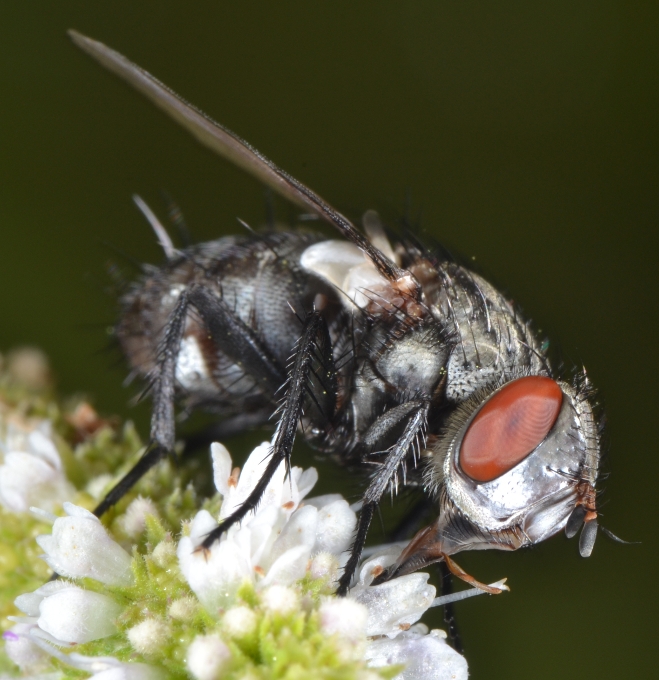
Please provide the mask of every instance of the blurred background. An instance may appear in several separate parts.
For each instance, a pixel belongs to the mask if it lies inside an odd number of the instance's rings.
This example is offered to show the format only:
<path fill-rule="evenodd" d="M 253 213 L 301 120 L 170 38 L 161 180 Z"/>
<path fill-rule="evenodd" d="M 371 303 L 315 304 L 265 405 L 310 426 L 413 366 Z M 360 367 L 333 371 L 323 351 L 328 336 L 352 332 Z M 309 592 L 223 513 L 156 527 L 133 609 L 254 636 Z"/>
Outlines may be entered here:
<path fill-rule="evenodd" d="M 657 587 L 657 485 L 659 478 L 657 431 L 657 223 L 659 219 L 659 5 L 639 2 L 590 1 L 481 3 L 474 2 L 194 3 L 61 0 L 57 3 L 5 3 L 0 28 L 0 232 L 0 350 L 31 343 L 47 351 L 62 393 L 87 392 L 101 412 L 135 418 L 146 436 L 148 407 L 128 407 L 136 388 L 121 387 L 126 371 L 117 352 L 105 352 L 116 309 L 106 268 L 111 261 L 130 271 L 130 261 L 159 263 L 162 259 L 153 235 L 130 198 L 138 192 L 165 218 L 159 192 L 166 189 L 180 205 L 197 241 L 241 231 L 236 216 L 258 227 L 266 216 L 263 189 L 255 182 L 205 150 L 139 96 L 71 46 L 64 33 L 71 26 L 118 49 L 235 131 L 353 218 L 374 207 L 392 224 L 404 213 L 407 195 L 423 230 L 469 262 L 515 299 L 548 337 L 567 367 L 585 365 L 607 412 L 607 428 L 602 523 L 618 535 L 643 544 L 622 547 L 601 536 L 590 560 L 579 559 L 576 543 L 558 537 L 520 554 L 474 553 L 460 558 L 460 565 L 487 583 L 507 575 L 513 592 L 494 598 L 479 598 L 459 604 L 457 613 L 473 678 L 655 678 L 659 623 Z M 349 493 L 340 469 L 324 468 L 325 485 Z M 286 221 L 292 210 L 278 201 L 277 216 Z M 297 464 L 312 463 L 301 446 Z"/>

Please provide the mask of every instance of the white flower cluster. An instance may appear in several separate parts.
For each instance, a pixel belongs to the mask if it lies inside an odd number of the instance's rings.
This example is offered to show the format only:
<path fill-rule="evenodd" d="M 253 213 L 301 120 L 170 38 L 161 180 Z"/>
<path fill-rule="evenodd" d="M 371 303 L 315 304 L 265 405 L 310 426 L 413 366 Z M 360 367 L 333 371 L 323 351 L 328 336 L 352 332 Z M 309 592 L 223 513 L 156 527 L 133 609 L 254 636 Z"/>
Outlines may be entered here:
<path fill-rule="evenodd" d="M 217 526 L 217 520 L 206 510 L 199 511 L 184 531 L 176 549 L 180 570 L 202 606 L 221 621 L 221 630 L 230 638 L 255 630 L 256 614 L 238 600 L 239 589 L 247 582 L 258 592 L 262 608 L 282 615 L 308 606 L 298 582 L 305 577 L 334 583 L 344 562 L 356 524 L 356 514 L 339 494 L 306 499 L 317 480 L 316 470 L 292 468 L 289 476 L 283 463 L 269 484 L 258 507 L 205 552 L 196 550 L 206 534 Z M 321 629 L 329 636 L 335 636 L 351 655 L 358 653 L 374 668 L 400 663 L 405 669 L 397 676 L 400 680 L 467 679 L 467 661 L 446 644 L 443 631 L 430 631 L 418 621 L 435 600 L 435 588 L 427 583 L 428 574 L 412 573 L 377 586 L 370 585 L 375 575 L 396 560 L 401 548 L 388 548 L 368 559 L 361 567 L 357 581 L 348 598 L 325 597 L 318 611 Z M 88 657 L 66 652 L 67 648 L 117 633 L 116 622 L 126 604 L 109 594 L 87 590 L 69 580 L 57 580 L 17 598 L 15 604 L 26 616 L 14 618 L 15 626 L 4 634 L 8 656 L 26 673 L 43 673 L 50 655 L 91 674 L 95 680 L 151 680 L 160 676 L 160 670 L 147 664 L 127 664 L 113 658 Z M 38 510 L 40 516 L 53 519 L 53 534 L 37 537 L 48 565 L 66 579 L 89 578 L 109 586 L 129 586 L 133 578 L 130 555 L 109 536 L 99 519 L 84 509 L 65 502 L 66 516 L 58 518 Z M 244 501 L 267 465 L 271 445 L 266 442 L 253 451 L 240 474 L 225 447 L 217 443 L 211 447 L 215 485 L 223 498 L 220 521 Z M 195 680 L 215 680 L 232 658 L 230 650 L 218 633 L 198 635 L 187 649 L 187 668 Z M 165 622 L 147 618 L 127 631 L 128 640 L 136 651 L 147 654 L 165 643 L 169 630 Z M 195 606 L 183 598 L 171 604 L 170 615 L 184 617 L 186 607 Z"/>
<path fill-rule="evenodd" d="M 53 441 L 51 424 L 48 420 L 29 421 L 16 417 L 8 418 L 0 417 L 3 434 L 0 443 L 0 504 L 8 510 L 17 513 L 27 512 L 30 506 L 37 505 L 46 510 L 51 510 L 57 505 L 70 498 L 74 493 L 74 488 L 68 480 L 62 467 L 61 458 Z"/>

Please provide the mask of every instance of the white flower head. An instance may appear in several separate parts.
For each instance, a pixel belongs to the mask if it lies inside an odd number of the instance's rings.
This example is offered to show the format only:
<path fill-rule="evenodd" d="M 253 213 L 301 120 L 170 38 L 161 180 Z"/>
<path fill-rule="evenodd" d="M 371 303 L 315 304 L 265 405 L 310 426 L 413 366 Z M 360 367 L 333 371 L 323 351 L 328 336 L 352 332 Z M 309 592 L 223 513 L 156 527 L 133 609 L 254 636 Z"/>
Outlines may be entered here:
<path fill-rule="evenodd" d="M 219 525 L 207 511 L 200 511 L 193 520 L 189 535 L 179 541 L 178 554 L 180 567 L 188 582 L 206 609 L 212 612 L 231 606 L 242 583 L 246 581 L 260 589 L 272 586 L 290 586 L 305 575 L 314 553 L 333 549 L 344 550 L 349 544 L 357 519 L 345 500 L 332 497 L 318 507 L 313 501 L 301 506 L 302 501 L 317 481 L 317 472 L 312 468 L 305 470 L 294 466 L 287 478 L 285 464 L 281 463 L 270 482 L 256 510 L 245 517 L 239 525 L 235 525 L 207 551 L 196 551 L 205 536 Z M 219 519 L 224 519 L 243 503 L 263 474 L 271 453 L 271 444 L 266 442 L 253 450 L 240 474 L 233 467 L 229 453 L 223 445 L 213 444 L 211 448 L 216 488 L 224 496 Z"/>
<path fill-rule="evenodd" d="M 130 555 L 110 537 L 98 518 L 86 509 L 65 502 L 64 507 L 67 517 L 57 518 L 54 523 L 52 534 L 38 536 L 36 540 L 45 553 L 43 558 L 54 571 L 61 575 L 73 578 L 88 577 L 109 585 L 129 585 L 132 580 Z"/>
<path fill-rule="evenodd" d="M 48 671 L 45 654 L 90 674 L 93 680 L 160 680 L 175 646 L 180 669 L 196 680 L 216 680 L 241 665 L 230 650 L 259 643 L 263 617 L 286 621 L 286 616 L 316 616 L 322 633 L 346 664 L 366 659 L 372 670 L 360 670 L 359 680 L 372 680 L 378 667 L 401 663 L 406 666 L 396 680 L 466 678 L 466 661 L 445 644 L 441 634 L 416 623 L 433 602 L 436 590 L 428 582 L 428 574 L 413 573 L 373 587 L 372 580 L 397 559 L 401 548 L 390 546 L 364 561 L 348 598 L 325 595 L 320 600 L 307 589 L 311 586 L 330 593 L 345 564 L 357 521 L 354 510 L 338 493 L 306 499 L 318 478 L 315 469 L 292 468 L 287 476 L 284 463 L 278 467 L 256 509 L 232 527 L 207 550 L 199 550 L 204 538 L 245 501 L 263 474 L 271 456 L 271 444 L 263 443 L 250 454 L 241 473 L 223 445 L 212 445 L 214 481 L 224 500 L 217 518 L 202 509 L 185 526 L 179 542 L 164 527 L 158 544 L 147 548 L 146 565 L 169 578 L 184 578 L 193 594 L 185 588 L 169 591 L 161 610 L 146 608 L 120 639 L 155 665 L 121 662 L 112 657 L 86 657 L 70 651 L 71 646 L 115 635 L 119 617 L 143 583 L 133 579 L 131 556 L 113 539 L 93 513 L 65 502 L 65 518 L 32 509 L 34 514 L 53 523 L 52 534 L 37 537 L 49 567 L 69 578 L 88 577 L 106 585 L 123 587 L 121 605 L 114 595 L 86 590 L 67 580 L 54 581 L 16 599 L 16 604 L 26 615 L 5 635 L 7 650 L 26 673 Z M 158 503 L 138 497 L 113 525 L 125 537 L 137 539 L 143 534 L 147 515 L 158 517 Z M 218 619 L 217 632 L 190 634 L 202 614 L 201 607 Z M 243 584 L 252 595 L 238 598 Z"/>
<path fill-rule="evenodd" d="M 73 496 L 75 489 L 65 476 L 59 453 L 52 439 L 50 422 L 41 420 L 38 424 L 22 424 L 11 422 L 7 424 L 5 440 L 0 446 L 4 453 L 3 463 L 0 467 L 0 504 L 10 511 L 19 513 L 27 512 L 30 506 L 36 505 L 50 511 L 57 505 Z"/>
<path fill-rule="evenodd" d="M 52 581 L 33 592 L 19 596 L 14 604 L 30 617 L 42 632 L 46 634 L 44 638 L 57 644 L 80 644 L 112 635 L 118 631 L 114 622 L 124 608 L 107 595 L 86 590 L 66 581 Z"/>

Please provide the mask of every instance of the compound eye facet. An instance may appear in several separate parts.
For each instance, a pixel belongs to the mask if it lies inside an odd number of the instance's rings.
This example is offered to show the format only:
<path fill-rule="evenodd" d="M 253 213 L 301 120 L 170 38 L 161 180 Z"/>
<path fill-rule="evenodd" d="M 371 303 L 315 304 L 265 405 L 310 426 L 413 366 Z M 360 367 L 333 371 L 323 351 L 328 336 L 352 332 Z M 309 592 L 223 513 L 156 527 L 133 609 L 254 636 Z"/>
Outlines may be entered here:
<path fill-rule="evenodd" d="M 464 436 L 459 456 L 460 466 L 466 475 L 478 482 L 489 482 L 513 468 L 535 449 L 545 438 L 556 421 L 561 407 L 563 396 L 562 390 L 554 380 L 544 376 L 528 376 L 510 382 L 486 402 L 469 426 Z"/>

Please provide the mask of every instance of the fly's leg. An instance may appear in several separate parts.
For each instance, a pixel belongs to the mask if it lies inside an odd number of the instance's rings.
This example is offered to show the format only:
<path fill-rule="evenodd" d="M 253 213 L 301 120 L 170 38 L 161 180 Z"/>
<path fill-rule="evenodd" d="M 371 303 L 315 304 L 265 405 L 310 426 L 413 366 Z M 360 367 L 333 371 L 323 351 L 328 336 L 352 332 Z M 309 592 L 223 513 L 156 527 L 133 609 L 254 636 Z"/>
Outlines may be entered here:
<path fill-rule="evenodd" d="M 95 509 L 94 514 L 99 518 L 115 504 L 155 465 L 174 450 L 175 427 L 174 410 L 175 369 L 184 330 L 189 303 L 187 292 L 183 291 L 179 297 L 178 301 L 167 322 L 163 339 L 158 351 L 159 362 L 150 380 L 153 397 L 153 408 L 151 420 L 150 445 L 144 455 L 137 463 L 118 483 Z"/>
<path fill-rule="evenodd" d="M 373 478 L 364 495 L 362 508 L 358 522 L 355 538 L 348 561 L 339 582 L 337 592 L 338 596 L 346 596 L 363 550 L 367 534 L 375 509 L 381 498 L 392 483 L 396 483 L 398 471 L 404 463 L 409 451 L 423 431 L 427 423 L 428 404 L 422 403 L 410 417 L 401 436 L 393 447 L 389 451 L 379 470 Z M 409 414 L 409 409 L 401 409 L 401 421 Z"/>
<path fill-rule="evenodd" d="M 396 542 L 407 539 L 417 531 L 424 518 L 433 510 L 434 502 L 428 497 L 424 497 L 409 511 L 396 528 L 389 536 L 389 541 Z M 453 602 L 442 605 L 443 613 L 443 618 L 446 625 L 448 639 L 452 647 L 460 653 L 464 651 L 455 616 L 454 606 Z M 443 561 L 437 564 L 441 596 L 450 595 L 453 591 L 453 576 Z"/>
<path fill-rule="evenodd" d="M 309 401 L 309 393 L 314 373 L 314 365 L 318 360 L 317 351 L 328 337 L 326 324 L 318 312 L 314 311 L 307 315 L 304 324 L 304 331 L 296 347 L 288 380 L 286 393 L 281 409 L 281 415 L 276 431 L 269 461 L 261 477 L 242 505 L 233 513 L 222 521 L 220 525 L 207 535 L 198 550 L 206 551 L 233 525 L 240 522 L 246 515 L 257 507 L 270 481 L 281 463 L 285 463 L 290 472 L 290 458 L 297 429 L 305 403 Z"/>
<path fill-rule="evenodd" d="M 238 318 L 224 301 L 198 285 L 182 292 L 168 320 L 158 354 L 158 363 L 150 382 L 150 390 L 153 396 L 153 407 L 151 419 L 150 444 L 145 454 L 107 495 L 93 512 L 99 517 L 115 504 L 154 466 L 168 455 L 173 455 L 175 440 L 175 370 L 188 314 L 191 307 L 195 308 L 202 318 L 215 345 L 249 375 L 259 382 L 265 395 L 275 404 L 276 398 L 275 393 L 284 380 L 284 372 L 269 355 L 251 329 Z M 234 421 L 228 425 L 240 425 Z"/>
<path fill-rule="evenodd" d="M 267 351 L 252 329 L 240 320 L 224 300 L 202 286 L 194 286 L 188 291 L 190 302 L 197 310 L 217 347 L 238 366 L 255 379 L 273 404 L 277 403 L 276 395 L 286 377 L 283 370 Z"/>
<path fill-rule="evenodd" d="M 453 603 L 448 603 L 443 605 L 443 618 L 446 625 L 448 638 L 452 646 L 458 653 L 463 654 L 464 650 L 461 637 L 458 628 Z M 438 568 L 440 576 L 440 588 L 442 596 L 449 595 L 453 592 L 453 576 L 446 563 L 442 561 L 438 564 Z"/>

